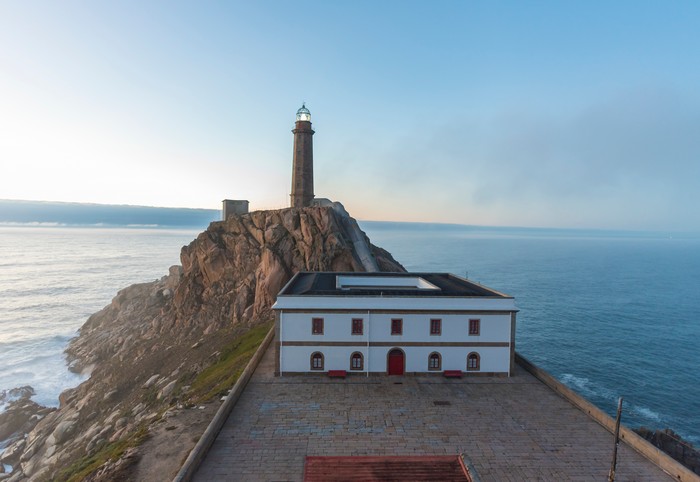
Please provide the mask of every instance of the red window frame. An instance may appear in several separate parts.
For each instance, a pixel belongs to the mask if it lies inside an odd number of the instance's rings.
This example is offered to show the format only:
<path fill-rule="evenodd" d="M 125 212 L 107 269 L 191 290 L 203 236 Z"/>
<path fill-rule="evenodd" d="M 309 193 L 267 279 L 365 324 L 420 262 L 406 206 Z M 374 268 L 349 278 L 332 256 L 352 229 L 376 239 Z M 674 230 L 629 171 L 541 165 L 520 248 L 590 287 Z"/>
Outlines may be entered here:
<path fill-rule="evenodd" d="M 312 335 L 323 335 L 324 329 L 324 319 L 322 318 L 312 318 Z"/>
<path fill-rule="evenodd" d="M 350 369 L 353 370 L 363 370 L 363 368 L 364 362 L 362 353 L 358 352 L 354 352 L 351 356 L 350 363 Z M 358 364 L 355 360 L 359 360 Z"/>
<path fill-rule="evenodd" d="M 401 319 L 391 319 L 391 335 L 402 335 L 402 330 L 403 320 Z"/>
<path fill-rule="evenodd" d="M 430 335 L 441 335 L 441 319 L 431 319 L 430 322 Z"/>
<path fill-rule="evenodd" d="M 480 334 L 480 319 L 470 319 L 469 322 L 469 335 L 472 336 L 476 336 Z"/>
<path fill-rule="evenodd" d="M 351 334 L 354 335 L 362 335 L 363 333 L 363 319 L 359 318 L 354 318 L 352 319 L 351 328 Z"/>

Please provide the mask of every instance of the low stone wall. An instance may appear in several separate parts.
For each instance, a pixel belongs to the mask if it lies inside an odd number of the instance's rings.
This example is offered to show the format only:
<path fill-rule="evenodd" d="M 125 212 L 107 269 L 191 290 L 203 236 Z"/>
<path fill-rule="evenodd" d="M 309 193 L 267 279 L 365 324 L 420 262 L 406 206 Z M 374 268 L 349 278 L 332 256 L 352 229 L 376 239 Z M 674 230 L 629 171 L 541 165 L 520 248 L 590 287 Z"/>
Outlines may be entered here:
<path fill-rule="evenodd" d="M 613 434 L 615 429 L 615 420 L 590 402 L 557 380 L 547 372 L 538 367 L 518 353 L 515 353 L 516 362 L 539 380 L 589 416 Z M 653 463 L 679 481 L 686 482 L 700 482 L 700 477 L 665 453 L 625 426 L 620 425 L 620 439 Z M 613 446 L 611 438 L 611 455 Z"/>
<path fill-rule="evenodd" d="M 664 429 L 651 430 L 645 427 L 641 427 L 633 431 L 656 447 L 662 450 L 687 467 L 700 476 L 700 450 L 696 449 L 689 441 L 686 441 L 672 430 L 668 428 Z"/>
<path fill-rule="evenodd" d="M 178 473 L 173 480 L 173 482 L 189 482 L 193 477 L 199 466 L 207 454 L 240 397 L 254 372 L 262 359 L 265 352 L 274 338 L 274 325 L 270 330 L 232 389 L 229 393 L 200 439 L 192 450 Z"/>

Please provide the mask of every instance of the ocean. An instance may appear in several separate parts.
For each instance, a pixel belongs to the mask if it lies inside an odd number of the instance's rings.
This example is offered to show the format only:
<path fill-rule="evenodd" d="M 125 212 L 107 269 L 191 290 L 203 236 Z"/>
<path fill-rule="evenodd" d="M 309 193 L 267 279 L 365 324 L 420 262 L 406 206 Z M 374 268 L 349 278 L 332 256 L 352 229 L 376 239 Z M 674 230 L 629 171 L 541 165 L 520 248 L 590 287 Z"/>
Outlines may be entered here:
<path fill-rule="evenodd" d="M 700 386 L 697 373 L 700 357 L 696 342 L 700 337 L 700 237 L 671 237 L 667 234 L 496 228 L 410 223 L 359 222 L 374 243 L 388 250 L 410 271 L 453 272 L 514 296 L 519 309 L 516 342 L 518 351 L 612 415 L 619 396 L 624 396 L 623 423 L 632 427 L 671 428 L 694 444 L 700 444 Z M 81 377 L 68 372 L 63 351 L 88 316 L 108 304 L 119 289 L 138 282 L 151 281 L 166 274 L 170 265 L 178 264 L 180 248 L 194 239 L 200 230 L 42 227 L 0 227 L 0 391 L 30 384 L 36 391 L 34 401 L 56 407 L 60 391 L 80 383 Z"/>
<path fill-rule="evenodd" d="M 60 392 L 81 382 L 81 377 L 68 371 L 63 352 L 70 340 L 89 316 L 107 305 L 120 289 L 138 282 L 152 281 L 166 275 L 170 266 L 179 263 L 180 248 L 194 239 L 200 230 L 43 227 L 0 227 L 0 410 L 3 410 L 2 393 L 16 387 L 31 385 L 36 393 L 32 400 L 47 406 L 57 406 Z"/>
<path fill-rule="evenodd" d="M 671 428 L 696 446 L 700 444 L 700 351 L 697 347 L 700 329 L 700 236 L 672 237 L 667 234 L 566 230 L 490 228 L 464 226 L 361 222 L 373 243 L 386 249 L 410 271 L 442 271 L 464 276 L 515 297 L 518 308 L 516 336 L 516 350 L 611 415 L 615 414 L 618 397 L 624 397 L 622 422 L 630 427 Z"/>

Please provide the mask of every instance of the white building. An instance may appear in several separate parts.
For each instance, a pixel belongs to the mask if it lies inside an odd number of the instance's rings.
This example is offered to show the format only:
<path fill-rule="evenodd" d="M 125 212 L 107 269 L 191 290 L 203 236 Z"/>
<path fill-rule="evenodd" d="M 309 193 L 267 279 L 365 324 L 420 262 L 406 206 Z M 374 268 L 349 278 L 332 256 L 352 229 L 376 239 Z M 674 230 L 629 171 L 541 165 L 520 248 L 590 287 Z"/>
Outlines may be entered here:
<path fill-rule="evenodd" d="M 517 310 L 513 298 L 463 278 L 443 273 L 359 273 L 303 272 L 295 275 L 280 292 L 273 307 L 276 313 L 276 373 L 282 375 L 343 370 L 348 373 L 400 375 L 406 373 L 460 371 L 467 375 L 512 375 L 514 371 L 515 327 Z"/>

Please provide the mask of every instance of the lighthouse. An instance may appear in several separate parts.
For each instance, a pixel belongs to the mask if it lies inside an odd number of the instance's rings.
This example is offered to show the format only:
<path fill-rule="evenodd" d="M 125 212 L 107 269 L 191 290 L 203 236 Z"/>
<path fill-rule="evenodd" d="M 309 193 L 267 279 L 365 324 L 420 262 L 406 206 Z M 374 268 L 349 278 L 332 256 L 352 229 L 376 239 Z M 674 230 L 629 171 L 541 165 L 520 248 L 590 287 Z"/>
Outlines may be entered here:
<path fill-rule="evenodd" d="M 291 196 L 291 207 L 305 207 L 310 205 L 314 197 L 313 176 L 313 150 L 312 137 L 314 133 L 312 129 L 310 112 L 304 105 L 297 110 L 295 128 L 291 131 L 294 135 L 293 166 Z"/>

